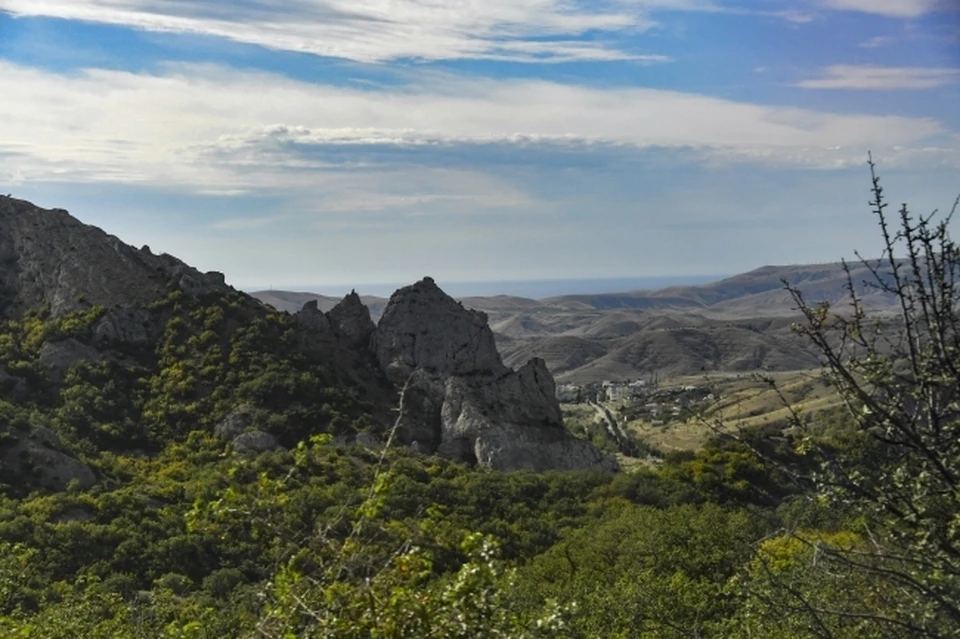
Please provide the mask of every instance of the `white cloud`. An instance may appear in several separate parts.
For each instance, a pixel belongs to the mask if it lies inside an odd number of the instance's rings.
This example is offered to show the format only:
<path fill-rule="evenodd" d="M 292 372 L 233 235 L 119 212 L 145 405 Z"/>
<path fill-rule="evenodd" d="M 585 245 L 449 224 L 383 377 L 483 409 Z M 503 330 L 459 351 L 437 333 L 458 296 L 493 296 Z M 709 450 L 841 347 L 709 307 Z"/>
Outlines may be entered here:
<path fill-rule="evenodd" d="M 826 68 L 820 78 L 805 80 L 796 85 L 802 88 L 819 89 L 852 89 L 875 90 L 915 89 L 931 89 L 957 82 L 960 78 L 960 69 L 946 68 L 900 67 L 886 67 L 843 65 L 835 65 Z"/>
<path fill-rule="evenodd" d="M 640 7 L 628 3 L 606 10 L 599 10 L 591 3 L 562 0 L 466 0 L 440 3 L 434 0 L 239 0 L 227 3 L 220 0 L 180 0 L 171 3 L 152 0 L 0 0 L 0 9 L 20 16 L 46 16 L 127 26 L 151 31 L 206 34 L 273 48 L 371 62 L 403 58 L 426 59 L 490 58 L 532 62 L 551 62 L 572 60 L 659 59 L 599 41 L 574 40 L 587 32 L 613 33 L 644 30 L 653 24 Z M 655 6 L 687 6 L 686 0 L 660 0 Z"/>
<path fill-rule="evenodd" d="M 916 18 L 946 6 L 953 0 L 821 0 L 821 4 L 830 9 L 855 11 L 897 18 Z"/>
<path fill-rule="evenodd" d="M 875 36 L 860 43 L 859 46 L 863 48 L 879 48 L 889 46 L 898 43 L 898 38 L 894 36 Z"/>
<path fill-rule="evenodd" d="M 272 75 L 239 72 L 215 66 L 175 66 L 159 76 L 93 69 L 74 75 L 63 75 L 0 61 L 4 98 L 0 103 L 0 176 L 16 174 L 18 182 L 133 183 L 212 193 L 305 189 L 321 195 L 332 209 L 348 209 L 356 203 L 336 204 L 344 193 L 378 193 L 380 209 L 465 196 L 478 208 L 529 206 L 524 194 L 485 176 L 486 165 L 531 149 L 583 156 L 592 150 L 674 148 L 709 158 L 827 168 L 863 160 L 867 147 L 879 152 L 896 147 L 914 150 L 937 146 L 937 163 L 956 158 L 956 141 L 942 141 L 951 134 L 933 119 L 890 116 L 847 115 L 736 102 L 693 94 L 649 89 L 602 89 L 531 80 L 500 81 L 429 76 L 418 84 L 370 89 L 310 84 Z M 457 166 L 449 166 L 448 155 L 456 154 Z M 483 160 L 484 151 L 495 151 L 493 159 Z"/>

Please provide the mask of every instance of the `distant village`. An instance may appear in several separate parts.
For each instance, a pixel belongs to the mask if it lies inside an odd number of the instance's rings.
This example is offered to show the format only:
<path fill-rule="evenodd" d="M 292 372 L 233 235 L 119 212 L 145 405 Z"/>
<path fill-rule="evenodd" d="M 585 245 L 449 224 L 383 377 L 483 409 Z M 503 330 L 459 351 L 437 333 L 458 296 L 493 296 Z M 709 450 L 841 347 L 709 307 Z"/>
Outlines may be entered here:
<path fill-rule="evenodd" d="M 657 378 L 646 380 L 596 382 L 582 385 L 570 384 L 557 384 L 556 393 L 557 399 L 562 403 L 616 404 L 617 412 L 626 420 L 644 419 L 654 425 L 663 425 L 676 420 L 686 421 L 695 405 L 714 401 L 717 397 L 708 386 L 684 385 L 661 387 Z"/>

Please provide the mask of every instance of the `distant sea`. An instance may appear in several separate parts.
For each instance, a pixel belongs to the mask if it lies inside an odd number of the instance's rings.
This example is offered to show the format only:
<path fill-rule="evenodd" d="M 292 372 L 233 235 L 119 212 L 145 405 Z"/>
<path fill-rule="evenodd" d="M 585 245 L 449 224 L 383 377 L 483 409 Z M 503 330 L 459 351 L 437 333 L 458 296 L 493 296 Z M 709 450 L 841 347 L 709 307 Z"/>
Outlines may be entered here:
<path fill-rule="evenodd" d="M 671 286 L 703 284 L 723 279 L 726 275 L 692 275 L 684 276 L 548 280 L 447 282 L 437 278 L 437 284 L 452 297 L 490 296 L 505 295 L 537 299 L 562 295 L 616 293 L 643 290 L 654 290 Z M 397 289 L 411 282 L 390 284 L 362 284 L 355 287 L 343 286 L 320 286 L 283 288 L 273 287 L 278 290 L 310 292 L 336 297 L 344 295 L 354 287 L 358 294 L 388 297 Z"/>

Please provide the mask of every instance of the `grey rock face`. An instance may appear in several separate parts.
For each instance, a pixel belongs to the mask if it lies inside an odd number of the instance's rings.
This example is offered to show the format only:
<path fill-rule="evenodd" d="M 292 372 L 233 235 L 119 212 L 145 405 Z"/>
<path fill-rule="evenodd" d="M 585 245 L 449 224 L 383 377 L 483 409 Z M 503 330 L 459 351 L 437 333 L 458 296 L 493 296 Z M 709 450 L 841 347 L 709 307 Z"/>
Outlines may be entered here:
<path fill-rule="evenodd" d="M 57 383 L 62 382 L 71 367 L 81 362 L 99 362 L 104 360 L 105 356 L 97 350 L 74 339 L 70 338 L 62 341 L 45 343 L 41 350 L 39 360 L 41 365 L 47 370 L 51 380 Z"/>
<path fill-rule="evenodd" d="M 347 343 L 356 346 L 366 346 L 369 342 L 371 336 L 377 328 L 372 320 L 369 311 L 354 290 L 326 314 L 330 323 Z"/>
<path fill-rule="evenodd" d="M 117 308 L 106 312 L 94 327 L 94 342 L 100 346 L 107 346 L 116 344 L 135 345 L 147 345 L 153 342 L 163 329 L 157 323 L 155 316 L 148 311 L 142 309 L 126 308 Z"/>
<path fill-rule="evenodd" d="M 28 487 L 57 491 L 64 491 L 72 481 L 76 480 L 83 490 L 96 484 L 96 477 L 89 466 L 59 450 L 59 440 L 53 432 L 45 428 L 33 426 L 28 432 L 12 431 L 15 439 L 0 450 L 0 461 L 7 472 L 14 474 Z"/>
<path fill-rule="evenodd" d="M 419 368 L 445 375 L 467 375 L 479 373 L 503 374 L 509 370 L 502 363 L 484 313 L 468 310 L 441 290 L 431 278 L 427 277 L 413 285 L 398 290 L 390 299 L 379 322 L 376 334 L 376 351 L 381 367 L 392 382 L 402 387 L 412 372 Z"/>
<path fill-rule="evenodd" d="M 52 315 L 56 317 L 96 304 L 107 307 L 144 305 L 165 297 L 167 280 L 179 281 L 189 293 L 226 289 L 220 277 L 202 274 L 171 256 L 155 256 L 151 252 L 135 249 L 95 227 L 83 224 L 61 209 L 44 210 L 26 201 L 0 196 L 0 293 L 9 302 L 0 312 L 15 315 L 24 309 L 35 309 L 49 306 Z"/>
<path fill-rule="evenodd" d="M 422 451 L 503 471 L 526 469 L 538 471 L 593 468 L 611 471 L 618 470 L 617 464 L 586 441 L 574 437 L 565 429 L 552 377 L 542 359 L 534 359 L 515 372 L 502 364 L 484 314 L 468 310 L 441 291 L 429 277 L 414 285 L 400 290 L 391 297 L 378 326 L 374 341 L 379 362 L 392 382 L 404 389 L 399 431 L 400 439 Z"/>

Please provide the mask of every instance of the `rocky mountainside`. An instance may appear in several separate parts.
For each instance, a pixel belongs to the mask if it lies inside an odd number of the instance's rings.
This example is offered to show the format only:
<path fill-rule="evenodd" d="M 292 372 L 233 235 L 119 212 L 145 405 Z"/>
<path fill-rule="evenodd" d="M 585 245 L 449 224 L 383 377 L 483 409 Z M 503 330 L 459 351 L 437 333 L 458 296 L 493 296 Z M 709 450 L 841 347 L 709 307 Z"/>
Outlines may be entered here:
<path fill-rule="evenodd" d="M 404 396 L 399 439 L 423 451 L 502 470 L 531 469 L 616 468 L 614 463 L 564 429 L 550 374 L 541 361 L 533 361 L 515 372 L 503 365 L 485 316 L 463 308 L 426 279 L 393 295 L 377 326 L 360 297 L 354 292 L 325 311 L 316 300 L 307 301 L 295 314 L 281 313 L 226 285 L 220 273 L 200 273 L 175 258 L 132 247 L 94 227 L 84 225 L 61 210 L 44 210 L 23 201 L 3 197 L 0 201 L 0 305 L 6 318 L 0 325 L 0 480 L 28 487 L 61 490 L 76 482 L 83 488 L 98 480 L 83 456 L 101 450 L 159 450 L 196 432 L 215 434 L 233 452 L 255 453 L 292 445 L 316 433 L 332 433 L 341 442 L 374 442 L 394 424 L 398 397 Z"/>
<path fill-rule="evenodd" d="M 166 295 L 166 283 L 172 281 L 190 294 L 227 292 L 222 274 L 214 272 L 203 274 L 168 254 L 154 255 L 147 246 L 138 250 L 95 227 L 83 224 L 61 209 L 43 210 L 24 200 L 0 196 L 0 313 L 13 317 L 26 311 L 46 308 L 55 317 L 96 305 L 107 307 L 148 305 Z"/>

